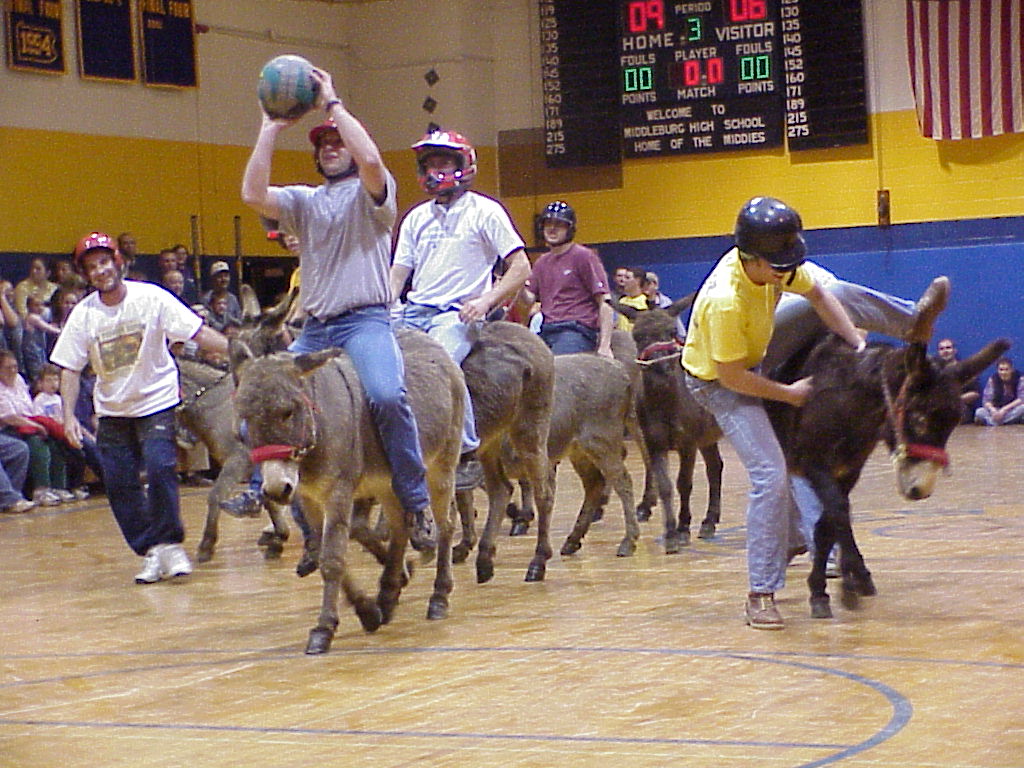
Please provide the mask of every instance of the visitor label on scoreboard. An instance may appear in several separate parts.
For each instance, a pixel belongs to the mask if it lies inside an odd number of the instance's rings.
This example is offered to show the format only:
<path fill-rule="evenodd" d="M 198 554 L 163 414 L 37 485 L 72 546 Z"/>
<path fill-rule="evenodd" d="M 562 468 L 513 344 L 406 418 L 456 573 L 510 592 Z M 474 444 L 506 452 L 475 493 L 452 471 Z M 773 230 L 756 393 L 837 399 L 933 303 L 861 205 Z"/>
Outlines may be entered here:
<path fill-rule="evenodd" d="M 783 142 L 783 80 L 777 0 L 621 0 L 620 9 L 619 63 L 621 70 L 620 108 L 624 155 L 631 158 L 682 153 L 715 152 L 780 146 Z"/>

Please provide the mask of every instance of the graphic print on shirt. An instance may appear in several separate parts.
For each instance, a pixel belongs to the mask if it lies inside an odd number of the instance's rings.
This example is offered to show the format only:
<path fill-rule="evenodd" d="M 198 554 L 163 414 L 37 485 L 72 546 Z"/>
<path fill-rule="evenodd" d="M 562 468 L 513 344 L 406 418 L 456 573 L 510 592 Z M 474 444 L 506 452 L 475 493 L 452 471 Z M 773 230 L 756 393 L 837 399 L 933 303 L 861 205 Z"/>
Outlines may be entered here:
<path fill-rule="evenodd" d="M 100 364 L 97 374 L 105 378 L 114 376 L 123 369 L 133 367 L 138 360 L 144 334 L 144 325 L 137 321 L 121 322 L 113 328 L 101 333 L 97 340 L 98 359 Z"/>

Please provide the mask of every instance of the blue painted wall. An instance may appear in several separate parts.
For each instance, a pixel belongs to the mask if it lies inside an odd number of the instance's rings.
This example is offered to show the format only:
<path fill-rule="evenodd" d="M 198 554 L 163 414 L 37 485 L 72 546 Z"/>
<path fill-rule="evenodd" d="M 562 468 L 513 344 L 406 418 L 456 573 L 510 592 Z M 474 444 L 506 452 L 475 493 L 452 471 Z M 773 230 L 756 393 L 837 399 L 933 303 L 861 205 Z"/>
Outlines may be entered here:
<path fill-rule="evenodd" d="M 962 355 L 971 354 L 993 338 L 1007 337 L 1014 345 L 1009 354 L 1020 369 L 1024 369 L 1024 217 L 1003 218 L 897 225 L 885 228 L 867 227 L 807 231 L 806 236 L 810 257 L 842 278 L 907 298 L 916 299 L 936 275 L 948 274 L 954 286 L 950 306 L 937 322 L 932 348 L 939 338 L 952 337 Z M 658 272 L 662 291 L 674 299 L 696 289 L 721 255 L 732 245 L 731 236 L 594 244 L 611 275 L 616 266 L 637 266 Z"/>

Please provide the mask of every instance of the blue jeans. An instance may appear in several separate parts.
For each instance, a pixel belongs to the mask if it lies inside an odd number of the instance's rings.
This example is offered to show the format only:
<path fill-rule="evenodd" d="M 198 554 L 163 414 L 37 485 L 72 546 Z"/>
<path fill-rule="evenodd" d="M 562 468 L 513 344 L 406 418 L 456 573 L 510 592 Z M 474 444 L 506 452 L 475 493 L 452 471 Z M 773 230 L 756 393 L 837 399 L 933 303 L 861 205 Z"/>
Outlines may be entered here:
<path fill-rule="evenodd" d="M 543 322 L 539 336 L 549 347 L 554 355 L 560 355 L 596 351 L 598 343 L 599 333 L 596 329 L 590 328 L 577 321 L 566 321 L 562 322 Z"/>
<path fill-rule="evenodd" d="M 392 471 L 392 489 L 406 513 L 418 513 L 430 506 L 425 467 L 421 452 L 415 417 L 409 404 L 404 379 L 404 363 L 392 329 L 389 312 L 384 306 L 366 306 L 323 321 L 313 317 L 307 318 L 300 335 L 288 348 L 293 353 L 311 353 L 334 347 L 343 348 L 352 361 L 360 380 Z"/>
<path fill-rule="evenodd" d="M 112 511 L 126 541 L 136 554 L 143 555 L 155 544 L 180 543 L 184 540 L 184 529 L 180 515 L 178 487 L 174 407 L 142 418 L 100 417 L 97 433 L 97 445 L 103 472 L 103 481 Z M 148 490 L 144 491 L 140 475 L 143 467 L 147 473 Z"/>
<path fill-rule="evenodd" d="M 822 287 L 837 298 L 846 311 L 854 325 L 865 330 L 901 339 L 911 330 L 916 312 L 915 302 L 886 294 L 858 284 L 838 280 Z M 776 367 L 785 362 L 811 342 L 823 336 L 828 330 L 808 300 L 794 294 L 784 294 L 775 311 L 775 329 L 761 365 L 762 370 L 769 375 Z"/>
<path fill-rule="evenodd" d="M 698 403 L 713 415 L 746 469 L 751 483 L 746 517 L 748 574 L 751 592 L 773 593 L 784 588 L 789 546 L 799 544 L 801 536 L 808 543 L 813 542 L 813 528 L 821 511 L 815 493 L 805 481 L 794 483 L 791 489 L 784 456 L 760 399 L 742 395 L 726 388 L 716 381 L 703 381 L 686 374 L 686 384 Z M 809 503 L 798 505 L 794 503 L 794 497 Z"/>
<path fill-rule="evenodd" d="M 425 332 L 445 349 L 456 364 L 460 366 L 470 351 L 481 324 L 478 322 L 470 324 L 463 323 L 459 318 L 458 310 L 454 308 L 446 310 L 431 306 L 409 303 L 404 307 L 403 316 L 404 323 Z M 478 448 L 480 443 L 476 430 L 474 409 L 468 388 L 464 388 L 465 392 L 464 420 L 461 452 L 465 453 Z"/>
<path fill-rule="evenodd" d="M 4 471 L 0 471 L 0 508 L 6 508 L 23 499 L 22 490 L 26 480 L 29 464 L 29 449 L 25 442 L 13 436 L 0 432 L 0 463 Z"/>

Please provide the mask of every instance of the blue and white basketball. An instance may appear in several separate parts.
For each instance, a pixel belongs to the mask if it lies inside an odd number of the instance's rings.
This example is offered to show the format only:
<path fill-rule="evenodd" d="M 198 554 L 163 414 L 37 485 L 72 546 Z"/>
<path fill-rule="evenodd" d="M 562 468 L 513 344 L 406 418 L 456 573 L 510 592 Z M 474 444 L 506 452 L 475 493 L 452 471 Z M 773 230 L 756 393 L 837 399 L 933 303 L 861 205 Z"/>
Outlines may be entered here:
<path fill-rule="evenodd" d="M 312 65 L 304 58 L 294 55 L 282 55 L 274 58 L 265 64 L 260 73 L 257 91 L 259 100 L 264 111 L 272 118 L 298 118 L 307 112 L 315 103 L 319 89 L 319 84 L 312 76 Z"/>

